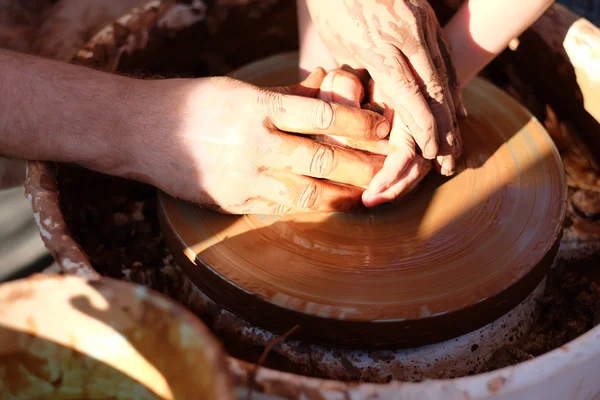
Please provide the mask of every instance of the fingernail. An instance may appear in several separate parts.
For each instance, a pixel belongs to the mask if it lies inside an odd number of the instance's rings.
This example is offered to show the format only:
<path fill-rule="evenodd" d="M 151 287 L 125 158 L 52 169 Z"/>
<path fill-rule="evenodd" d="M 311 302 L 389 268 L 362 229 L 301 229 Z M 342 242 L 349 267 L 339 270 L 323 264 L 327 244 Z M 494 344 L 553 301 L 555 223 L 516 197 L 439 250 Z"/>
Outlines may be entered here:
<path fill-rule="evenodd" d="M 461 104 L 461 106 L 459 110 L 459 115 L 466 118 L 467 116 L 468 118 L 468 114 L 467 110 L 463 104 Z"/>
<path fill-rule="evenodd" d="M 376 131 L 378 138 L 383 139 L 387 137 L 389 135 L 390 131 L 390 126 L 386 119 L 377 125 Z"/>

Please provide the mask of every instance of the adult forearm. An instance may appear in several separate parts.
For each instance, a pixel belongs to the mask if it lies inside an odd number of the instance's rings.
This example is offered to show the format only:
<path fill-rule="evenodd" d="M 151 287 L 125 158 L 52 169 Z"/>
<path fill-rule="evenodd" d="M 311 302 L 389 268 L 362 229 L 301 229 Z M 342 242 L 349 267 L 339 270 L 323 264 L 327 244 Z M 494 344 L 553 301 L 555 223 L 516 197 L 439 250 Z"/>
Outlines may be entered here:
<path fill-rule="evenodd" d="M 501 52 L 505 49 L 511 40 L 523 32 L 541 16 L 555 0 L 467 0 L 444 29 L 447 35 L 453 50 L 457 73 L 461 82 L 466 84 Z"/>
<path fill-rule="evenodd" d="M 128 142 L 130 134 L 123 123 L 129 101 L 131 79 L 82 67 L 7 51 L 0 50 L 0 141 L 0 155 L 23 159 L 68 162 L 78 164 L 107 173 L 125 172 L 127 162 L 130 158 Z"/>

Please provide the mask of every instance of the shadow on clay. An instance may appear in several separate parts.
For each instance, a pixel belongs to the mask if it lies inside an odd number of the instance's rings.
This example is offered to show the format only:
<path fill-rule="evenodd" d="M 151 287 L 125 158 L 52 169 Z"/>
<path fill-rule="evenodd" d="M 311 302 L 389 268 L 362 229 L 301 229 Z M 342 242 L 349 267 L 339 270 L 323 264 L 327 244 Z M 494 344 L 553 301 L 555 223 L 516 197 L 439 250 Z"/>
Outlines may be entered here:
<path fill-rule="evenodd" d="M 493 154 L 487 154 L 476 160 L 455 178 L 447 179 L 433 173 L 422 182 L 415 192 L 395 205 L 390 205 L 352 215 L 289 216 L 278 220 L 266 217 L 273 222 L 257 229 L 246 227 L 242 233 L 231 234 L 231 228 L 242 217 L 232 216 L 220 217 L 219 230 L 212 233 L 223 241 L 198 252 L 195 263 L 200 264 L 226 252 L 225 248 L 238 250 L 251 263 L 253 258 L 273 261 L 254 265 L 261 271 L 244 271 L 243 275 L 237 276 L 236 268 L 219 267 L 219 271 L 227 271 L 227 277 L 223 281 L 203 266 L 184 270 L 196 285 L 217 303 L 246 320 L 280 334 L 299 324 L 300 328 L 294 335 L 318 344 L 324 332 L 328 332 L 328 343 L 337 343 L 341 346 L 355 346 L 354 339 L 348 339 L 348 330 L 359 343 L 370 337 L 376 340 L 370 327 L 347 324 L 343 332 L 327 318 L 320 318 L 297 312 L 280 313 L 278 309 L 266 306 L 260 296 L 276 287 L 284 287 L 288 284 L 309 288 L 310 294 L 323 293 L 325 298 L 337 298 L 352 301 L 367 301 L 362 292 L 363 277 L 394 269 L 418 268 L 419 256 L 411 246 L 413 240 L 425 242 L 424 248 L 434 253 L 436 248 L 448 241 L 448 230 L 455 230 L 467 221 L 479 218 L 480 204 L 487 202 L 499 204 L 509 198 L 510 190 L 520 190 L 514 187 L 515 174 L 498 177 L 486 190 L 473 197 L 466 197 L 468 204 L 456 209 L 446 209 L 447 216 L 442 222 L 438 219 L 432 222 L 429 216 L 444 208 L 438 194 L 451 179 L 473 179 Z M 416 344 L 429 341 L 442 331 L 446 335 L 453 330 L 446 320 L 424 319 L 421 332 L 389 331 L 386 340 Z M 311 268 L 310 254 L 314 254 L 315 262 L 327 266 L 327 259 L 331 259 L 331 271 L 343 271 L 344 279 L 343 283 L 331 279 L 336 276 L 325 267 Z M 414 265 L 408 266 L 394 263 L 390 255 L 396 253 L 407 255 L 411 255 Z M 301 251 L 306 258 L 304 265 L 288 262 L 289 252 Z M 227 279 L 253 289 L 251 293 L 232 290 Z M 530 169 L 545 168 L 546 159 L 542 156 L 524 168 Z M 293 302 L 295 292 L 293 288 L 288 295 L 282 296 L 280 304 L 285 307 L 286 302 Z M 419 287 L 397 287 L 398 292 L 414 292 L 417 300 Z M 393 237 L 398 234 L 408 239 L 404 242 L 386 241 L 386 237 Z M 477 143 L 465 141 L 465 152 L 475 151 Z M 342 221 L 353 221 L 352 232 L 343 231 Z M 381 221 L 390 219 L 390 224 L 376 224 L 386 232 L 375 231 L 375 221 Z M 464 316 L 477 326 L 477 315 Z M 452 243 L 453 246 L 469 247 L 469 243 Z M 369 296 L 377 294 L 376 288 L 368 288 Z M 259 283 L 246 281 L 252 276 L 258 277 Z M 502 221 L 509 230 L 512 222 L 522 221 Z M 188 260 L 178 259 L 178 265 L 184 265 Z M 287 269 L 285 274 L 278 273 L 277 269 Z M 387 284 L 384 279 L 380 281 L 383 289 Z M 520 121 L 524 127 L 530 119 Z M 254 267 L 243 264 L 240 269 Z M 473 231 L 474 237 L 482 232 Z M 404 217 L 408 223 L 401 223 Z M 499 147 L 490 150 L 497 152 Z"/>
<path fill-rule="evenodd" d="M 149 399 L 161 398 L 141 383 L 115 368 L 89 355 L 42 337 L 30 335 L 20 331 L 0 327 L 0 337 L 4 343 L 24 340 L 28 340 L 27 349 L 20 350 L 0 355 L 0 387 L 6 399 L 41 398 L 40 396 L 59 396 L 74 395 L 83 397 L 94 394 L 106 398 L 112 398 L 116 396 L 124 396 L 118 398 L 133 398 L 137 395 Z"/>
<path fill-rule="evenodd" d="M 88 326 L 75 327 L 68 344 L 54 341 L 44 334 L 43 327 L 37 327 L 32 318 L 28 332 L 0 326 L 0 340 L 3 344 L 3 351 L 0 355 L 0 388 L 4 399 L 46 398 L 83 398 L 164 399 L 165 391 L 173 393 L 175 399 L 202 398 L 202 385 L 207 383 L 199 375 L 191 376 L 181 372 L 180 367 L 190 363 L 183 361 L 185 356 L 200 362 L 203 356 L 197 352 L 200 341 L 191 340 L 182 345 L 182 336 L 185 331 L 182 327 L 186 320 L 176 313 L 169 313 L 142 297 L 138 298 L 131 306 L 116 306 L 106 297 L 106 308 L 99 308 L 86 294 L 70 298 L 70 304 L 62 304 L 68 316 L 71 311 L 65 308 L 70 307 L 101 322 L 111 333 L 95 331 Z M 130 370 L 141 362 L 147 362 L 166 381 L 161 393 L 136 379 L 135 375 L 148 372 L 148 370 Z M 101 359 L 106 356 L 112 360 L 116 358 L 106 353 L 119 352 L 120 364 L 111 365 Z M 104 299 L 103 287 L 104 283 L 100 281 L 88 283 Z M 61 315 L 56 315 L 56 324 L 62 324 Z M 129 355 L 124 346 L 138 353 Z M 90 330 L 84 334 L 76 329 Z M 107 286 L 108 291 L 116 289 Z M 87 343 L 80 343 L 83 337 Z M 160 383 L 153 382 L 158 388 Z M 28 295 L 24 291 L 21 296 Z M 124 287 L 125 291 L 131 287 Z M 148 375 L 141 379 L 148 379 Z"/>

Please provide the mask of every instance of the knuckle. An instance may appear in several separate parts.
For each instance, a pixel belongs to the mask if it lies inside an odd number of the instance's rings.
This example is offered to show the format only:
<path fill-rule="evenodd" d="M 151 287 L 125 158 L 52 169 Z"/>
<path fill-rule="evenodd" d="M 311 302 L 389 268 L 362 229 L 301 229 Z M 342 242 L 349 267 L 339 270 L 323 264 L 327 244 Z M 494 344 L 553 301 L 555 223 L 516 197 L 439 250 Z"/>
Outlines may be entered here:
<path fill-rule="evenodd" d="M 422 119 L 421 126 L 424 132 L 421 132 L 430 140 L 437 141 L 438 131 L 438 124 L 435 117 L 434 113 L 439 111 L 440 107 L 431 107 L 430 105 L 428 112 L 421 117 Z"/>
<path fill-rule="evenodd" d="M 434 102 L 441 104 L 445 102 L 445 86 L 440 78 L 434 78 L 424 85 L 422 92 L 423 92 L 428 103 Z"/>
<path fill-rule="evenodd" d="M 318 208 L 320 204 L 321 194 L 319 185 L 314 182 L 305 187 L 298 198 L 297 202 L 297 206 L 302 209 L 307 209 L 314 210 Z"/>
<path fill-rule="evenodd" d="M 291 211 L 291 207 L 281 204 L 278 203 L 273 206 L 272 213 L 276 215 L 283 215 L 287 214 Z"/>
<path fill-rule="evenodd" d="M 259 108 L 265 110 L 266 114 L 271 117 L 279 114 L 283 109 L 283 94 L 279 93 L 269 90 L 262 90 L 258 97 L 257 95 L 256 101 Z"/>
<path fill-rule="evenodd" d="M 334 117 L 334 111 L 333 106 L 329 103 L 325 101 L 319 101 L 314 113 L 313 118 L 314 129 L 325 130 L 330 128 L 333 123 Z"/>
<path fill-rule="evenodd" d="M 334 148 L 326 145 L 320 145 L 317 149 L 313 155 L 310 165 L 310 174 L 315 177 L 326 178 L 334 171 L 337 163 L 338 158 Z"/>
<path fill-rule="evenodd" d="M 401 76 L 401 77 L 393 82 L 391 86 L 392 91 L 395 95 L 404 97 L 411 98 L 418 96 L 421 92 L 419 86 L 414 82 L 405 76 Z"/>
<path fill-rule="evenodd" d="M 407 151 L 409 155 L 409 157 L 414 159 L 417 155 L 416 147 L 414 145 L 412 146 L 408 146 Z"/>

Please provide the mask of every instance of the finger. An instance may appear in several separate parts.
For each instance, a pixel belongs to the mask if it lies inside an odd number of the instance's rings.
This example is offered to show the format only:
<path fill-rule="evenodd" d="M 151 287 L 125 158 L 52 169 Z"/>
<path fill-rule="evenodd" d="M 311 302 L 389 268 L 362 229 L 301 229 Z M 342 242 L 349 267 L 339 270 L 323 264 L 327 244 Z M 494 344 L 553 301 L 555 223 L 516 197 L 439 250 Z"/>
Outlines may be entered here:
<path fill-rule="evenodd" d="M 387 140 L 366 141 L 347 138 L 329 135 L 323 135 L 319 136 L 315 136 L 315 139 L 323 143 L 328 143 L 345 148 L 349 148 L 364 151 L 371 153 L 385 156 L 389 154 L 389 141 Z"/>
<path fill-rule="evenodd" d="M 284 208 L 295 210 L 329 212 L 351 212 L 362 206 L 361 197 L 363 190 L 356 187 L 336 184 L 331 182 L 294 174 L 289 172 L 267 169 L 257 179 L 257 191 L 256 195 L 275 203 Z"/>
<path fill-rule="evenodd" d="M 393 109 L 389 105 L 391 102 L 380 89 L 380 86 L 377 85 L 374 80 L 371 79 L 368 83 L 368 91 L 367 95 L 368 103 L 362 106 L 365 109 L 371 110 L 385 117 L 389 121 L 393 121 Z M 404 123 L 404 127 L 407 133 L 408 132 L 408 128 Z M 402 121 L 397 121 L 402 124 Z"/>
<path fill-rule="evenodd" d="M 457 75 L 455 65 L 453 59 L 452 49 L 446 38 L 446 36 L 441 26 L 437 26 L 438 38 L 438 43 L 441 54 L 447 69 L 448 82 L 454 103 L 454 107 L 458 116 L 466 118 L 468 115 L 463 99 L 462 92 L 462 85 Z"/>
<path fill-rule="evenodd" d="M 416 188 L 418 185 L 430 172 L 433 169 L 431 161 L 425 159 L 418 154 L 413 161 L 414 162 L 419 173 L 419 175 L 416 180 L 412 183 L 402 192 L 401 192 L 400 196 L 404 196 Z"/>
<path fill-rule="evenodd" d="M 342 148 L 318 142 L 304 137 L 288 135 L 281 133 L 275 133 L 264 144 L 271 149 L 269 155 L 265 159 L 264 165 L 269 168 L 289 171 L 299 175 L 303 175 L 361 187 L 366 187 L 383 165 L 384 157 L 379 155 L 372 155 L 356 150 Z M 272 149 L 278 149 L 274 153 Z"/>
<path fill-rule="evenodd" d="M 392 120 L 392 131 L 390 135 L 388 151 L 388 155 L 382 168 L 370 183 L 366 192 L 366 198 L 374 198 L 398 182 L 411 162 L 416 156 L 415 142 L 407 127 L 402 122 L 402 118 L 398 116 L 398 113 L 387 106 L 385 96 L 380 89 L 379 85 L 373 83 L 369 85 L 370 98 L 371 104 L 376 104 L 382 107 L 383 114 Z"/>
<path fill-rule="evenodd" d="M 460 132 L 457 115 L 466 118 L 468 115 L 463 103 L 462 88 L 458 79 L 455 66 L 453 60 L 450 46 L 446 40 L 445 35 L 441 27 L 438 26 L 437 33 L 438 45 L 444 64 L 448 78 L 448 85 L 449 89 L 452 94 L 452 101 L 449 105 L 451 110 L 451 114 L 453 118 L 453 125 L 455 129 L 454 137 L 455 135 L 454 154 L 457 159 L 462 153 L 462 138 Z"/>
<path fill-rule="evenodd" d="M 365 94 L 364 86 L 359 78 L 352 72 L 342 69 L 338 69 L 328 73 L 323 81 L 319 95 L 320 99 L 359 108 Z M 315 135 L 314 139 L 346 148 L 352 148 L 369 152 L 374 154 L 387 155 L 389 146 L 387 140 L 371 140 L 367 141 L 363 140 L 329 135 Z"/>
<path fill-rule="evenodd" d="M 408 146 L 404 148 L 395 149 L 389 153 L 385 160 L 382 168 L 370 182 L 362 199 L 368 202 L 373 201 L 384 192 L 397 183 L 405 173 L 406 169 L 415 158 L 415 152 Z"/>
<path fill-rule="evenodd" d="M 411 192 L 414 191 L 419 184 L 429 173 L 432 169 L 432 164 L 430 160 L 426 160 L 419 156 L 416 156 L 419 158 L 414 161 L 417 163 L 417 167 L 419 171 L 418 177 L 405 189 L 395 198 L 397 199 L 401 198 L 407 195 Z"/>
<path fill-rule="evenodd" d="M 374 194 L 365 191 L 362 196 L 363 204 L 367 207 L 374 207 L 386 203 L 392 202 L 407 194 L 416 188 L 416 187 L 429 172 L 431 169 L 431 162 L 417 155 L 409 164 L 396 183 L 380 193 Z"/>
<path fill-rule="evenodd" d="M 365 140 L 373 140 L 385 138 L 390 130 L 390 125 L 383 117 L 373 112 L 348 106 L 305 97 L 285 95 L 274 92 L 265 92 L 258 101 L 263 105 L 267 123 L 271 124 L 281 131 L 302 134 L 317 134 L 322 135 L 327 134 Z"/>
<path fill-rule="evenodd" d="M 439 48 L 439 37 L 437 28 L 438 24 L 435 15 L 429 18 L 435 25 L 435 29 L 428 29 L 424 32 L 428 51 L 424 55 L 422 51 L 418 51 L 416 59 L 429 64 L 423 70 L 424 72 L 416 71 L 419 76 L 426 97 L 436 119 L 438 135 L 439 151 L 435 161 L 436 169 L 443 175 L 448 176 L 454 174 L 455 164 L 455 142 L 457 127 L 453 98 L 448 85 L 448 78 L 446 65 Z M 423 77 L 422 73 L 429 74 Z"/>
<path fill-rule="evenodd" d="M 337 69 L 327 73 L 325 77 L 321 80 L 320 89 L 317 97 L 322 100 L 359 108 L 365 93 L 362 83 L 356 75 L 349 71 L 341 69 Z M 334 144 L 338 146 L 366 151 L 376 154 L 387 155 L 388 143 L 386 140 L 364 140 L 328 135 L 312 135 L 311 138 L 325 143 Z M 307 80 L 316 75 L 314 72 Z M 319 78 L 312 80 L 317 83 Z"/>
<path fill-rule="evenodd" d="M 435 117 L 438 142 L 438 152 L 436 159 L 437 169 L 444 175 L 452 174 L 455 166 L 454 145 L 455 138 L 452 112 L 450 108 L 453 102 L 449 88 L 445 63 L 440 52 L 438 41 L 437 28 L 439 24 L 433 10 L 428 4 L 424 4 L 421 10 L 421 23 L 413 26 L 410 30 L 413 36 L 418 39 L 418 45 L 405 40 L 399 48 L 406 55 L 416 78 L 421 91 L 426 99 L 430 109 Z"/>
<path fill-rule="evenodd" d="M 328 73 L 322 81 L 318 98 L 325 101 L 338 103 L 352 107 L 360 108 L 360 104 L 365 94 L 364 88 L 359 78 L 350 72 L 341 69 L 337 69 Z"/>
<path fill-rule="evenodd" d="M 455 154 L 457 158 L 460 154 L 462 149 L 458 146 L 461 144 L 460 131 L 458 121 L 458 116 L 465 117 L 467 116 L 466 111 L 462 102 L 462 89 L 456 73 L 456 69 L 454 64 L 450 46 L 447 41 L 444 33 L 441 27 L 437 26 L 437 34 L 438 48 L 443 62 L 441 64 L 447 77 L 447 89 L 451 94 L 452 102 L 448 103 L 453 120 L 452 121 L 453 125 L 455 128 Z"/>
<path fill-rule="evenodd" d="M 436 122 L 427 102 L 421 92 L 419 85 L 402 53 L 399 49 L 395 48 L 390 51 L 395 53 L 387 56 L 385 62 L 388 68 L 374 67 L 369 67 L 369 71 L 373 79 L 389 99 L 389 105 L 402 120 L 395 119 L 394 124 L 401 123 L 406 125 L 425 158 L 434 159 L 438 153 L 438 143 Z M 393 140 L 393 129 L 389 140 Z"/>

